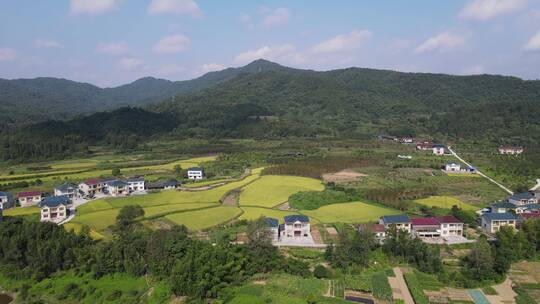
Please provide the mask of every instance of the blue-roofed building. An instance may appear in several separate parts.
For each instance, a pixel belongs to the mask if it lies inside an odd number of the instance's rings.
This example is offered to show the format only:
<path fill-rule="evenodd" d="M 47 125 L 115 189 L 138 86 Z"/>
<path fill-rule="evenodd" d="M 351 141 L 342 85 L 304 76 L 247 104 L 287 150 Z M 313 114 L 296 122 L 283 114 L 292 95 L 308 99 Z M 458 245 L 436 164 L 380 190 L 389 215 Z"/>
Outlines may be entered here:
<path fill-rule="evenodd" d="M 281 231 L 281 238 L 298 238 L 307 237 L 311 238 L 310 229 L 310 221 L 308 216 L 302 215 L 290 215 L 284 217 L 285 223 L 283 231 Z"/>
<path fill-rule="evenodd" d="M 519 220 L 518 216 L 512 213 L 484 213 L 481 218 L 481 224 L 482 228 L 486 233 L 493 234 L 499 231 L 500 227 L 509 226 L 515 229 L 517 225 Z"/>
<path fill-rule="evenodd" d="M 534 204 L 538 203 L 538 200 L 533 193 L 528 192 L 524 192 L 522 193 L 518 193 L 513 195 L 508 198 L 508 202 L 512 203 L 516 205 L 523 205 Z"/>
<path fill-rule="evenodd" d="M 272 242 L 277 242 L 279 239 L 279 226 L 280 228 L 279 222 L 277 219 L 273 218 L 265 217 L 265 221 L 267 225 L 269 231 L 271 232 Z"/>
<path fill-rule="evenodd" d="M 54 195 L 57 196 L 67 196 L 72 200 L 78 197 L 79 195 L 79 190 L 78 185 L 76 185 L 72 183 L 64 183 L 54 188 Z"/>
<path fill-rule="evenodd" d="M 140 192 L 145 190 L 145 179 L 142 177 L 137 177 L 133 178 L 129 178 L 124 181 L 127 183 L 129 193 L 130 192 Z"/>
<path fill-rule="evenodd" d="M 498 202 L 497 202 L 490 207 L 490 211 L 493 213 L 506 213 L 508 212 L 521 213 L 525 211 L 525 207 L 523 206 L 518 206 L 509 202 L 502 201 Z"/>
<path fill-rule="evenodd" d="M 406 231 L 410 233 L 411 231 L 411 221 L 408 215 L 403 214 L 401 215 L 394 215 L 382 216 L 379 220 L 379 224 L 383 225 L 386 229 L 390 228 L 391 226 L 395 226 L 397 229 L 401 229 Z"/>
<path fill-rule="evenodd" d="M 112 180 L 114 181 L 107 182 L 107 186 L 108 192 L 110 195 L 115 197 L 117 196 L 121 196 L 125 195 L 129 193 L 128 183 L 118 180 Z"/>
<path fill-rule="evenodd" d="M 41 222 L 48 222 L 59 223 L 67 219 L 68 215 L 68 206 L 72 203 L 68 196 L 50 196 L 52 197 L 47 197 L 41 201 L 39 205 L 41 209 Z"/>
<path fill-rule="evenodd" d="M 538 204 L 532 204 L 524 206 L 526 212 L 531 212 L 535 213 L 540 212 L 540 204 L 536 203 Z"/>
<path fill-rule="evenodd" d="M 0 192 L 0 209 L 4 210 L 6 209 L 13 208 L 15 205 L 15 201 L 11 193 L 7 192 Z"/>

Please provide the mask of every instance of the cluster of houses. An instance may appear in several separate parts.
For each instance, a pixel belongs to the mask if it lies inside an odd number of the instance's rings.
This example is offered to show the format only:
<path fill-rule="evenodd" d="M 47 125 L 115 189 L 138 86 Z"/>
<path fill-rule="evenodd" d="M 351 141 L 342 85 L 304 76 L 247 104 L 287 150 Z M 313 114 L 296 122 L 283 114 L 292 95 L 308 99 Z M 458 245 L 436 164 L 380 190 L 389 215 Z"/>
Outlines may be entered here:
<path fill-rule="evenodd" d="M 60 223 L 67 219 L 69 214 L 69 209 L 75 200 L 82 199 L 91 199 L 97 196 L 108 196 L 117 197 L 141 193 L 141 194 L 148 190 L 165 190 L 176 189 L 178 185 L 177 181 L 156 182 L 146 183 L 144 177 L 136 177 L 124 179 L 89 179 L 78 184 L 70 183 L 64 183 L 54 188 L 54 195 L 48 196 L 44 193 L 40 191 L 19 192 L 14 198 L 12 194 L 5 192 L 0 192 L 0 214 L 3 210 L 15 207 L 17 203 L 22 207 L 35 206 L 39 206 L 41 210 L 41 222 L 49 222 Z M 192 180 L 200 180 L 204 178 L 204 170 L 201 168 L 189 168 L 187 171 L 188 178 Z"/>
<path fill-rule="evenodd" d="M 486 233 L 493 234 L 499 231 L 500 227 L 506 226 L 510 226 L 514 228 L 519 229 L 521 223 L 527 219 L 540 218 L 540 191 L 532 191 L 530 192 L 518 193 L 511 196 L 503 201 L 497 202 L 488 208 L 482 210 L 481 221 L 481 227 Z"/>

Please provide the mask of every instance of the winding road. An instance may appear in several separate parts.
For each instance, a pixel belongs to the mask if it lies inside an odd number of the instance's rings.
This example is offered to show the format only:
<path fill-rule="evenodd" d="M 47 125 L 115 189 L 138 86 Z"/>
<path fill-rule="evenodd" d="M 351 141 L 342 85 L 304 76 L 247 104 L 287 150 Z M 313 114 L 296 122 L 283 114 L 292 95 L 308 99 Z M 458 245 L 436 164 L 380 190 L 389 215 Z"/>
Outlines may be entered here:
<path fill-rule="evenodd" d="M 515 193 L 503 185 L 486 175 L 477 169 L 476 172 L 479 175 L 487 179 L 511 195 L 512 195 Z M 469 163 L 459 156 L 456 152 L 451 149 L 451 147 L 447 147 L 451 154 L 457 158 L 460 161 L 466 165 L 470 167 L 474 167 Z"/>

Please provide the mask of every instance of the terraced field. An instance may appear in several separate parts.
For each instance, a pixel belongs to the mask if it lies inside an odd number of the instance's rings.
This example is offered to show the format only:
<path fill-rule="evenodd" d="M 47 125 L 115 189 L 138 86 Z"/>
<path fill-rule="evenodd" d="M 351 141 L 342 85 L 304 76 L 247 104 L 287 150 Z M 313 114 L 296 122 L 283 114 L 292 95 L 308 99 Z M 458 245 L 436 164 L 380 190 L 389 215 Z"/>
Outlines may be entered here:
<path fill-rule="evenodd" d="M 447 196 L 434 196 L 427 198 L 423 199 L 415 200 L 416 203 L 430 207 L 434 207 L 450 209 L 455 205 L 464 210 L 475 210 L 479 209 L 478 207 L 465 203 L 458 199 L 453 197 Z"/>
<path fill-rule="evenodd" d="M 283 222 L 283 216 L 289 215 L 298 214 L 298 212 L 290 211 L 285 211 L 273 209 L 264 208 L 248 207 L 240 207 L 244 212 L 240 217 L 240 219 L 254 220 L 259 218 L 263 216 L 274 218 L 280 220 L 280 222 Z"/>
<path fill-rule="evenodd" d="M 183 224 L 191 230 L 200 230 L 224 223 L 228 222 L 238 216 L 242 213 L 241 209 L 236 207 L 222 206 L 219 207 L 206 209 L 202 210 L 176 213 L 165 216 L 166 219 L 176 224 Z"/>
<path fill-rule="evenodd" d="M 258 206 L 272 208 L 287 201 L 290 195 L 302 191 L 321 191 L 325 189 L 320 180 L 316 180 L 316 179 L 292 176 L 264 176 L 255 182 L 243 188 L 239 200 L 240 205 L 251 206 Z"/>
<path fill-rule="evenodd" d="M 315 210 L 304 211 L 300 212 L 314 219 L 323 223 L 356 223 L 373 221 L 377 221 L 380 216 L 400 213 L 399 211 L 392 209 L 359 202 L 353 202 L 349 203 L 344 203 L 328 205 Z"/>

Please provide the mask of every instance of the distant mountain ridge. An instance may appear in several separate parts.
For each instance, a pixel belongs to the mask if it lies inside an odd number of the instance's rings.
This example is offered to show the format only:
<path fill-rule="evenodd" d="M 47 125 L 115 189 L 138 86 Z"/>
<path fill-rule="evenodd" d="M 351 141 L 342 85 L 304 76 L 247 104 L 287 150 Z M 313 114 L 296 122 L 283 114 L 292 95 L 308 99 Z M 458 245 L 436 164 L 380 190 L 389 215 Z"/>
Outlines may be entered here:
<path fill-rule="evenodd" d="M 143 106 L 164 100 L 177 95 L 189 94 L 211 86 L 231 79 L 242 73 L 253 73 L 284 68 L 276 64 L 264 61 L 257 61 L 249 65 L 239 68 L 228 68 L 221 71 L 211 72 L 195 79 L 183 81 L 172 81 L 150 77 L 145 77 L 128 84 L 110 88 L 102 88 L 89 84 L 59 78 L 43 77 L 32 79 L 16 79 L 12 80 L 0 79 L 0 122 L 32 123 L 51 119 L 62 120 L 69 119 L 79 115 L 84 115 L 107 110 L 111 110 L 125 106 Z"/>

